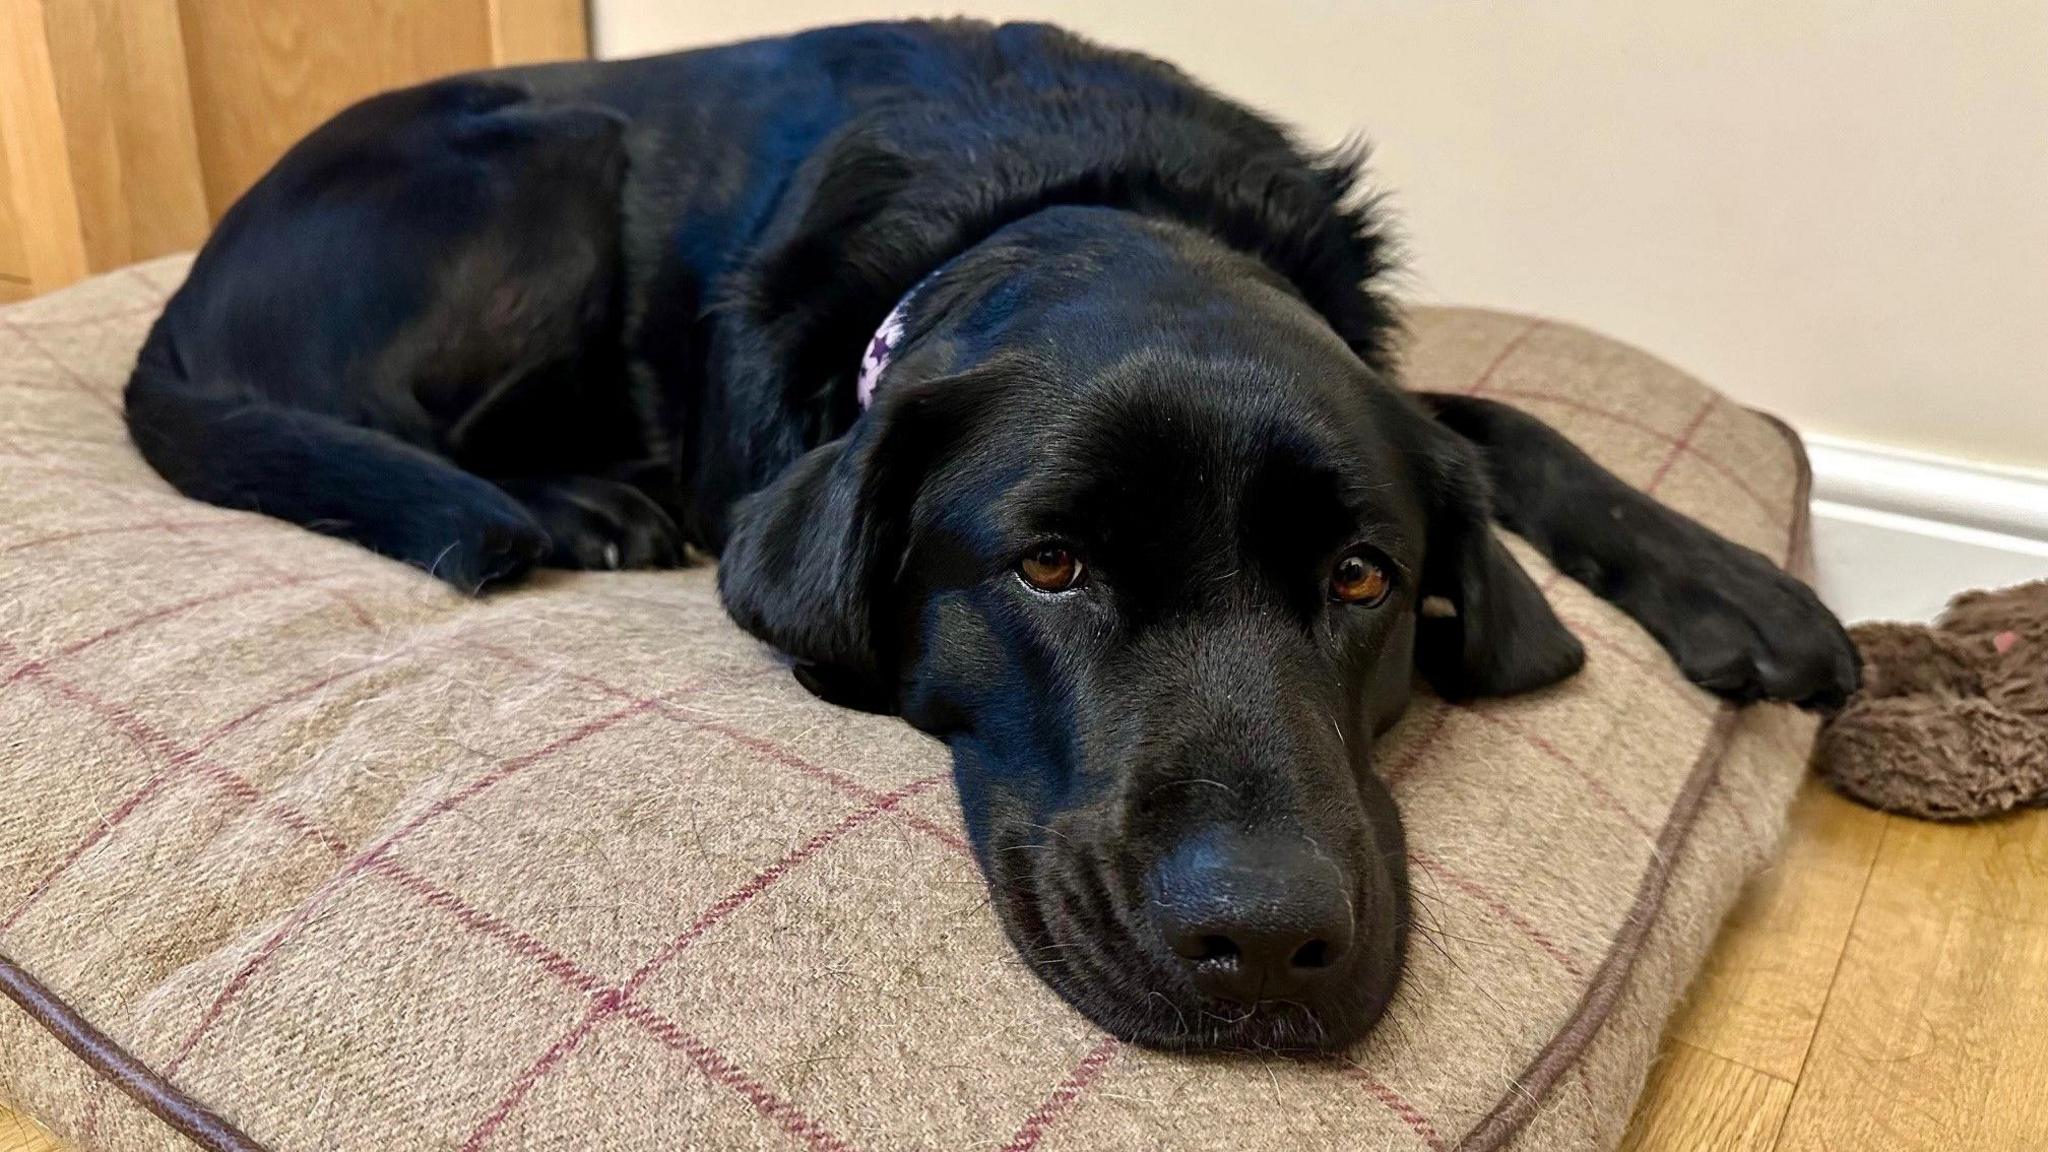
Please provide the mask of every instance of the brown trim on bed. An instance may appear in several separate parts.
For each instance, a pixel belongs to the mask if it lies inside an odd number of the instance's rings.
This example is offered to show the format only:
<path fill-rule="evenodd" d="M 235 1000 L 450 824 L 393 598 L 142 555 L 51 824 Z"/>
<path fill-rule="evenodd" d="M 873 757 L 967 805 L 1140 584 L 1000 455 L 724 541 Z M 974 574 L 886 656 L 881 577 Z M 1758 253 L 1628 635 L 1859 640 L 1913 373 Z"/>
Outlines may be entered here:
<path fill-rule="evenodd" d="M 1514 1138 L 1547 1097 L 1565 1071 L 1582 1056 L 1625 991 L 1635 962 L 1661 909 L 1677 859 L 1696 822 L 1707 793 L 1725 760 L 1739 710 L 1724 703 L 1717 713 L 1706 740 L 1662 830 L 1626 918 L 1576 1008 L 1561 1027 L 1512 1082 L 1511 1089 L 1458 1143 L 1454 1152 L 1495 1152 Z M 1814 574 L 1811 540 L 1811 464 L 1796 432 L 1779 418 L 1751 409 L 1784 437 L 1797 466 L 1792 515 L 1784 569 L 1811 584 Z"/>
<path fill-rule="evenodd" d="M 264 1152 L 264 1148 L 221 1117 L 190 1098 L 114 1042 L 8 957 L 0 954 L 0 989 L 90 1068 L 183 1135 L 209 1152 Z"/>
<path fill-rule="evenodd" d="M 1511 1140 L 1542 1103 L 1564 1072 L 1582 1055 L 1625 990 L 1635 962 L 1660 911 L 1677 858 L 1693 828 L 1707 792 L 1717 776 L 1728 749 L 1738 712 L 1725 704 L 1717 714 L 1706 741 L 1662 831 L 1631 906 L 1599 969 L 1594 973 L 1578 1006 L 1560 1029 L 1513 1082 L 1516 1088 L 1499 1099 L 1491 1112 L 1465 1135 L 1455 1152 L 1492 1152 Z"/>
<path fill-rule="evenodd" d="M 1762 419 L 1783 437 L 1794 458 L 1796 470 L 1793 519 L 1785 569 L 1811 585 L 1816 576 L 1812 540 L 1811 500 L 1813 479 L 1810 459 L 1796 430 L 1783 420 L 1767 412 L 1749 408 L 1750 413 Z"/>

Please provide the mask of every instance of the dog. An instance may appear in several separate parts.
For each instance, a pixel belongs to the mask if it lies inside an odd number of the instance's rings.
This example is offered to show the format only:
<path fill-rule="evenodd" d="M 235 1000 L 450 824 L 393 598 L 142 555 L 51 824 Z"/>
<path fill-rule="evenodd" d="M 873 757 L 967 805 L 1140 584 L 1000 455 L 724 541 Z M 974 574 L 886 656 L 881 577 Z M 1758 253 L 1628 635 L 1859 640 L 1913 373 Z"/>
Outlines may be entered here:
<path fill-rule="evenodd" d="M 1572 676 L 1584 653 L 1491 530 L 1501 524 L 1644 625 L 1692 680 L 1728 698 L 1835 707 L 1857 686 L 1857 658 L 1839 624 L 1800 582 L 1617 480 L 1536 419 L 1488 400 L 1399 389 L 1390 243 L 1352 155 L 1308 153 L 1282 129 L 1162 63 L 1041 25 L 954 22 L 862 24 L 646 59 L 515 68 L 456 77 L 363 100 L 301 141 L 226 214 L 148 338 L 124 397 L 134 443 L 181 492 L 351 540 L 476 592 L 534 568 L 667 568 L 712 553 L 731 618 L 791 658 L 797 678 L 826 701 L 899 716 L 950 745 L 965 823 L 1001 922 L 1025 961 L 1072 1005 L 1121 1038 L 1171 1048 L 1331 1049 L 1357 1041 L 1381 1015 L 1399 981 L 1409 920 L 1402 829 L 1392 798 L 1372 770 L 1372 741 L 1401 715 L 1417 677 L 1453 701 L 1526 692 Z"/>

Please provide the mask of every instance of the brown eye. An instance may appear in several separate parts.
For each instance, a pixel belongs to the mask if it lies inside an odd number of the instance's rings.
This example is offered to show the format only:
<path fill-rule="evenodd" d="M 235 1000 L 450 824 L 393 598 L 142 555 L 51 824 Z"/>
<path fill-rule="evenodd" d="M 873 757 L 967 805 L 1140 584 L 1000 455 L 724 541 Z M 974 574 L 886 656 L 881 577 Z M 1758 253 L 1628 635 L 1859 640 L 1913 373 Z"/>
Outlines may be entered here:
<path fill-rule="evenodd" d="M 1084 573 L 1084 567 L 1076 556 L 1067 548 L 1056 545 L 1045 545 L 1028 554 L 1019 562 L 1017 570 L 1022 579 L 1038 590 L 1053 593 L 1068 591 L 1079 584 Z"/>
<path fill-rule="evenodd" d="M 1384 569 L 1363 556 L 1352 554 L 1339 559 L 1333 571 L 1330 582 L 1330 596 L 1336 601 L 1370 607 L 1383 602 L 1391 590 L 1391 581 Z"/>

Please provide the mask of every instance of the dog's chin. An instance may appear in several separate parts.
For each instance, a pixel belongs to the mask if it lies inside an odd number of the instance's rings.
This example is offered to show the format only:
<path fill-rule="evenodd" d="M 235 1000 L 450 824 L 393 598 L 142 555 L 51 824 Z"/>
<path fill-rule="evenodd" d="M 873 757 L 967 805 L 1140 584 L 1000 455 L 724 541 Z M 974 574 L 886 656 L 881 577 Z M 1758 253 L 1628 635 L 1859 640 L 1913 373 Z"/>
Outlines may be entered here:
<path fill-rule="evenodd" d="M 1251 1006 L 1192 998 L 1186 1004 L 1150 997 L 1149 1011 L 1132 1013 L 1130 1004 L 1115 993 L 1105 996 L 1095 989 L 1062 989 L 1054 985 L 1067 1001 L 1103 1028 L 1126 1042 L 1173 1052 L 1259 1053 L 1310 1057 L 1345 1050 L 1364 1038 L 1383 1014 L 1390 996 L 1362 997 L 1357 1007 L 1310 1009 L 1294 1002 L 1269 1000 Z"/>
<path fill-rule="evenodd" d="M 1076 884 L 1073 877 L 1048 878 L 1026 874 L 992 884 L 997 915 L 1018 951 L 1039 978 L 1078 1011 L 1120 1040 L 1162 1050 L 1278 1053 L 1305 1056 L 1341 1051 L 1364 1039 L 1393 1000 L 1403 968 L 1404 916 L 1391 916 L 1367 930 L 1370 938 L 1343 972 L 1329 974 L 1338 994 L 1325 994 L 1315 1006 L 1273 998 L 1250 1005 L 1213 999 L 1198 992 L 1163 946 L 1146 941 L 1120 916 L 1099 884 Z"/>

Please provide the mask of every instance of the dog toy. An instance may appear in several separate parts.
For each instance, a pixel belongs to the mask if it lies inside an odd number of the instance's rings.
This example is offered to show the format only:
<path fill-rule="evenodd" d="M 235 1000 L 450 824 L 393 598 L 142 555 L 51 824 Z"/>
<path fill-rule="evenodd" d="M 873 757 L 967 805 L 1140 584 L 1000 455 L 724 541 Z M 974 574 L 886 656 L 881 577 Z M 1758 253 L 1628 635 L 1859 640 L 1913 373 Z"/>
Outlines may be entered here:
<path fill-rule="evenodd" d="M 1954 598 L 1936 624 L 1868 623 L 1850 629 L 1864 661 L 1863 686 L 1821 732 L 1814 754 L 1815 769 L 1838 790 L 1873 807 L 1935 820 L 1983 818 L 2023 806 L 2048 804 L 2048 579 L 2001 590 L 1964 593 Z"/>

